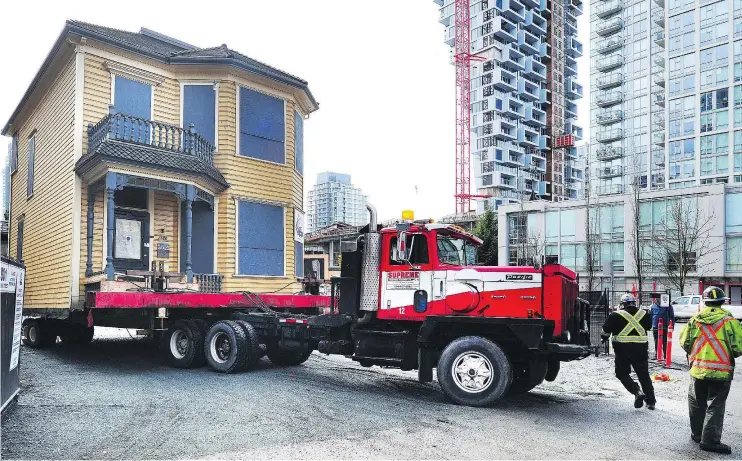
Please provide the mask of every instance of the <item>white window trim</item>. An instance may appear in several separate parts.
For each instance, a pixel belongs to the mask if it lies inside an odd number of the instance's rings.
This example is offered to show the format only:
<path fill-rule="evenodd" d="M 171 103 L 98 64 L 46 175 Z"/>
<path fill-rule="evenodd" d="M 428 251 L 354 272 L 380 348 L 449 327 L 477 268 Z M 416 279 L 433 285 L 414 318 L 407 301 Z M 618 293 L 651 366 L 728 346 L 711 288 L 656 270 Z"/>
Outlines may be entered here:
<path fill-rule="evenodd" d="M 278 95 L 265 92 L 258 88 L 236 83 L 236 149 L 235 156 L 241 158 L 245 158 L 273 165 L 287 166 L 286 159 L 287 161 L 286 133 L 287 127 L 285 122 L 286 114 L 286 109 L 287 103 L 286 99 Z M 274 98 L 281 99 L 283 103 L 284 125 L 284 162 L 280 163 L 253 157 L 248 155 L 239 153 L 241 148 L 240 143 L 241 132 L 240 129 L 240 98 L 241 88 L 243 88 L 258 92 Z M 295 169 L 295 164 L 291 167 Z"/>
<path fill-rule="evenodd" d="M 213 86 L 215 93 L 214 115 L 215 119 L 214 124 L 214 143 L 215 151 L 218 152 L 219 140 L 219 98 L 220 82 L 217 80 L 206 81 L 200 80 L 182 80 L 180 83 L 180 106 L 179 123 L 182 128 L 187 129 L 184 125 L 184 90 L 185 86 L 192 86 L 197 85 L 206 86 L 210 85 Z"/>
<path fill-rule="evenodd" d="M 154 121 L 155 96 L 154 91 L 155 85 L 148 83 L 144 81 L 138 80 L 122 75 L 111 72 L 110 74 L 111 82 L 111 87 L 110 104 L 115 107 L 115 83 L 117 75 L 123 78 L 128 78 L 131 80 L 139 81 L 140 83 L 149 84 L 151 92 L 150 99 L 150 115 L 149 120 Z"/>
<path fill-rule="evenodd" d="M 286 217 L 289 205 L 284 203 L 280 203 L 256 199 L 234 197 L 235 207 L 235 269 L 234 278 L 259 279 L 264 278 L 273 279 L 277 279 L 286 278 L 287 250 Z M 247 202 L 267 205 L 281 207 L 283 211 L 283 223 L 282 227 L 283 231 L 283 271 L 282 275 L 262 275 L 240 274 L 239 269 L 239 202 Z"/>
<path fill-rule="evenodd" d="M 34 193 L 35 185 L 35 166 L 36 162 L 37 152 L 36 138 L 37 130 L 33 130 L 31 134 L 27 139 L 27 147 L 28 151 L 27 160 L 27 200 L 33 197 Z M 33 166 L 30 162 L 31 158 L 31 149 L 30 149 L 32 139 L 33 141 Z M 29 182 L 31 187 L 31 192 L 32 193 L 28 194 L 28 190 Z M 29 181 L 32 175 L 33 177 L 33 181 Z"/>
<path fill-rule="evenodd" d="M 294 138 L 294 171 L 296 171 L 303 180 L 304 173 L 299 171 L 296 167 L 297 165 L 297 151 L 298 143 L 295 135 Z M 295 113 L 299 114 L 299 115 L 302 120 L 302 147 L 304 146 L 303 139 L 303 131 L 304 129 L 303 122 L 309 118 L 300 111 L 298 107 L 294 108 Z M 304 164 L 304 152 L 302 152 L 303 157 L 302 161 Z M 296 134 L 296 126 L 294 126 L 294 131 Z M 296 121 L 294 119 L 294 125 L 296 125 Z"/>

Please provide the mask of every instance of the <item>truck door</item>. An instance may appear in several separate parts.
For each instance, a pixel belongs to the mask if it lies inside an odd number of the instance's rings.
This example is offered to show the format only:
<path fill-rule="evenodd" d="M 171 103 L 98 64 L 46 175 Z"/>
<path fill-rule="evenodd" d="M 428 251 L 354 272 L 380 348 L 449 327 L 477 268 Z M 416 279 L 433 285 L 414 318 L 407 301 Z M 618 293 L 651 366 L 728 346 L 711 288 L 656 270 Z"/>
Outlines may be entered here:
<path fill-rule="evenodd" d="M 407 246 L 410 258 L 406 261 L 399 260 L 397 253 L 397 235 L 387 239 L 382 249 L 381 300 L 380 309 L 393 317 L 415 314 L 413 307 L 414 293 L 418 290 L 424 290 L 427 294 L 427 300 L 431 301 L 432 275 L 432 268 L 429 247 L 429 243 L 426 233 L 409 233 L 407 237 Z"/>

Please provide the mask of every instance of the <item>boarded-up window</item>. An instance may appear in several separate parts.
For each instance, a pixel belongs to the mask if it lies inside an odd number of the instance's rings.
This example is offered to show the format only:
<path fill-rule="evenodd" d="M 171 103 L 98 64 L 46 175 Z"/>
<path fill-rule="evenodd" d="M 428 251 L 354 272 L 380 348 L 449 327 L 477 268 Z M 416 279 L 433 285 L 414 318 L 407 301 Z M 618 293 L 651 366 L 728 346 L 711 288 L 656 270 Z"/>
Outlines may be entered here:
<path fill-rule="evenodd" d="M 285 229 L 284 214 L 284 207 L 244 201 L 240 201 L 238 208 L 238 245 L 239 249 L 238 260 L 238 274 L 245 275 L 284 276 Z"/>
<path fill-rule="evenodd" d="M 240 155 L 283 164 L 285 163 L 285 128 L 284 105 L 283 100 L 255 91 L 245 88 L 240 88 L 239 125 Z"/>
<path fill-rule="evenodd" d="M 183 96 L 183 127 L 186 128 L 193 124 L 197 133 L 213 144 L 215 144 L 215 115 L 216 93 L 213 84 L 207 85 L 185 85 Z"/>
<path fill-rule="evenodd" d="M 295 276 L 299 277 L 303 277 L 304 262 L 303 261 L 304 245 L 300 242 L 295 241 Z"/>
<path fill-rule="evenodd" d="M 303 175 L 303 119 L 301 115 L 297 112 L 295 112 L 295 140 L 296 146 L 295 150 L 296 154 L 295 165 L 296 170 Z"/>
<path fill-rule="evenodd" d="M 151 119 L 152 111 L 152 90 L 151 85 L 139 82 L 119 76 L 115 76 L 114 106 L 117 112 L 123 114 L 146 120 Z M 148 143 L 150 136 L 148 124 L 139 123 L 128 120 L 119 121 L 120 125 L 113 128 L 116 139 L 123 139 L 143 143 Z"/>
<path fill-rule="evenodd" d="M 9 162 L 10 168 L 10 173 L 14 173 L 17 169 L 18 161 L 18 134 L 17 132 L 13 134 L 12 139 L 11 150 Z"/>
<path fill-rule="evenodd" d="M 17 260 L 22 261 L 23 259 L 23 251 L 24 229 L 24 220 L 18 220 L 17 246 L 17 250 L 16 254 Z"/>
<path fill-rule="evenodd" d="M 31 135 L 28 141 L 28 166 L 27 189 L 27 197 L 31 197 L 33 193 L 34 183 L 34 176 L 35 154 L 36 147 L 35 142 L 35 133 Z"/>

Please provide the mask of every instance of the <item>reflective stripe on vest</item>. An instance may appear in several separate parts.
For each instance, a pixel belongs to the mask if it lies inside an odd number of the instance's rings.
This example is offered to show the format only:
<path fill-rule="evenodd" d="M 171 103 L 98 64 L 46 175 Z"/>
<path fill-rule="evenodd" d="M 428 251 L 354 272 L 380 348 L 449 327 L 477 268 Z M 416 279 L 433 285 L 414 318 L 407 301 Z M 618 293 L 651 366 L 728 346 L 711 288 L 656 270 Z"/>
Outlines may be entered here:
<path fill-rule="evenodd" d="M 620 309 L 618 312 L 627 322 L 627 324 L 620 333 L 614 336 L 614 342 L 625 343 L 647 343 L 648 341 L 646 330 L 641 326 L 640 322 L 646 313 L 643 309 L 639 309 L 635 315 L 632 315 L 626 311 Z M 636 331 L 639 335 L 629 335 L 632 331 Z"/>
<path fill-rule="evenodd" d="M 695 340 L 689 356 L 690 363 L 691 367 L 730 372 L 734 371 L 734 367 L 732 364 L 727 350 L 716 335 L 732 317 L 726 317 L 712 325 L 700 323 L 696 323 L 701 334 Z M 706 344 L 712 349 L 718 360 L 699 359 L 697 356 Z"/>

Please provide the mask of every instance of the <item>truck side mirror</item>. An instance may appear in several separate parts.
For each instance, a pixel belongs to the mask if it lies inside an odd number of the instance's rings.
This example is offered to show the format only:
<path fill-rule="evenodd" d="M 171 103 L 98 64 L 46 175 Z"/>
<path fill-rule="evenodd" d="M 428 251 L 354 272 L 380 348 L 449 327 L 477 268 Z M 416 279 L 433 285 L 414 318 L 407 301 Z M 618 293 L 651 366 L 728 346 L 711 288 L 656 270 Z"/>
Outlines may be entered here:
<path fill-rule="evenodd" d="M 407 232 L 399 231 L 397 237 L 397 244 L 396 248 L 397 256 L 397 260 L 402 261 L 408 261 L 408 254 L 406 242 L 407 238 Z"/>

